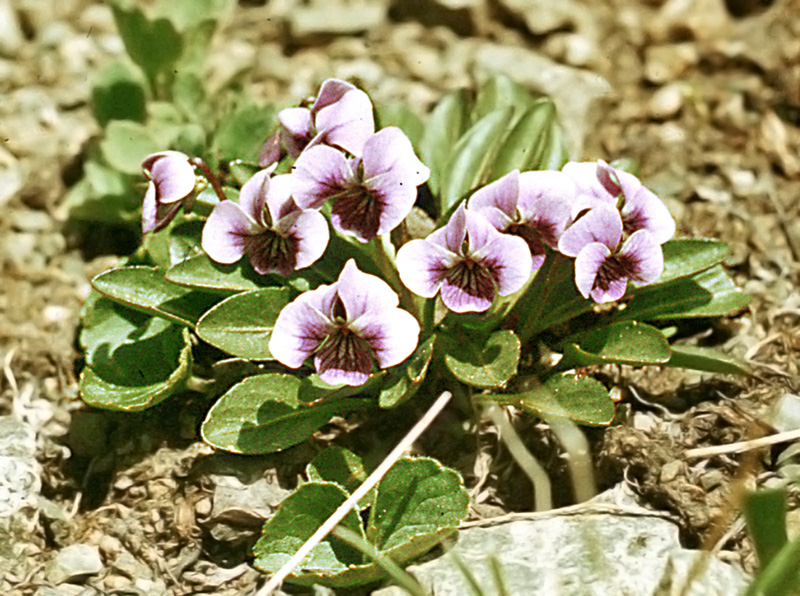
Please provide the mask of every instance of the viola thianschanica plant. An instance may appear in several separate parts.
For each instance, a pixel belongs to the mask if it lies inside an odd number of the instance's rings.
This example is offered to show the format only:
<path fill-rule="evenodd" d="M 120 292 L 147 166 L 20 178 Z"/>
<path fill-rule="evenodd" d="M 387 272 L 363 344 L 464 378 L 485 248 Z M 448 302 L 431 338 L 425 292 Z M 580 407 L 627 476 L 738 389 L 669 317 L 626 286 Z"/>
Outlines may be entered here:
<path fill-rule="evenodd" d="M 548 99 L 534 99 L 508 79 L 490 79 L 473 98 L 463 90 L 447 95 L 424 121 L 402 106 L 374 106 L 366 93 L 347 82 L 330 78 L 302 105 L 281 110 L 263 145 L 233 161 L 163 147 L 142 158 L 146 181 L 141 221 L 144 243 L 126 265 L 95 277 L 81 336 L 87 364 L 81 378 L 82 399 L 96 407 L 135 412 L 191 392 L 207 394 L 210 405 L 202 425 L 202 439 L 220 449 L 243 454 L 273 453 L 305 441 L 334 417 L 393 408 L 413 399 L 424 404 L 444 388 L 475 402 L 504 404 L 543 418 L 564 417 L 585 425 L 610 424 L 615 408 L 606 386 L 591 375 L 594 366 L 607 364 L 676 366 L 721 373 L 746 373 L 744 364 L 712 348 L 677 342 L 683 320 L 729 316 L 749 303 L 722 266 L 729 249 L 715 240 L 675 238 L 675 223 L 664 203 L 633 174 L 606 162 L 568 162 L 553 105 Z M 468 499 L 459 474 L 428 457 L 400 460 L 362 506 L 370 508 L 365 526 L 355 511 L 341 523 L 400 564 L 426 551 L 455 529 L 466 514 Z M 340 447 L 330 446 L 307 466 L 308 481 L 291 494 L 267 523 L 255 551 L 257 568 L 274 573 L 365 476 L 361 459 Z M 382 571 L 359 551 L 334 535 L 318 546 L 291 580 L 345 587 L 374 580 Z M 231 379 L 232 359 L 256 363 L 255 374 Z"/>

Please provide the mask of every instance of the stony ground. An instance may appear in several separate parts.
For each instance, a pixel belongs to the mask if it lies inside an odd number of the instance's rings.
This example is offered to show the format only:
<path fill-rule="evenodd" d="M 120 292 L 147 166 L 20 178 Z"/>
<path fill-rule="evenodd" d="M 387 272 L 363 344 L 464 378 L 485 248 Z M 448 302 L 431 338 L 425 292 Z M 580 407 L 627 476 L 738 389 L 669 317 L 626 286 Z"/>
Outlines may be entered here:
<path fill-rule="evenodd" d="M 426 111 L 444 92 L 500 72 L 555 98 L 576 156 L 585 159 L 626 157 L 638 161 L 643 179 L 667 201 L 683 234 L 719 237 L 734 249 L 728 265 L 755 299 L 750 313 L 697 330 L 697 341 L 720 345 L 753 363 L 757 374 L 745 380 L 651 370 L 606 372 L 622 395 L 618 425 L 590 433 L 600 483 L 606 487 L 624 479 L 648 503 L 678 518 L 686 545 L 714 548 L 751 571 L 755 562 L 733 503 L 739 486 L 779 484 L 783 475 L 774 462 L 782 449 L 687 460 L 685 449 L 744 440 L 769 431 L 770 407 L 799 391 L 800 295 L 797 289 L 800 255 L 800 4 L 797 0 L 565 0 L 555 3 L 538 0 L 242 0 L 217 38 L 208 76 L 215 86 L 239 76 L 260 98 L 279 101 L 307 96 L 327 76 L 356 79 L 380 101 L 396 100 Z M 3 280 L 0 296 L 0 416 L 14 414 L 34 430 L 30 445 L 41 468 L 38 505 L 13 523 L 26 542 L 0 548 L 0 594 L 248 594 L 262 581 L 247 564 L 247 546 L 307 455 L 301 446 L 282 457 L 246 461 L 210 454 L 195 440 L 193 409 L 122 417 L 86 411 L 77 396 L 75 333 L 90 277 L 116 262 L 100 248 L 114 245 L 110 238 L 78 238 L 67 227 L 63 195 L 79 175 L 83 147 L 97 132 L 88 105 L 92 72 L 123 50 L 107 6 L 85 0 L 0 0 L 0 264 Z M 509 488 L 510 459 L 489 448 L 460 463 L 477 505 L 524 509 L 527 487 Z M 49 562 L 69 545 L 92 571 L 78 579 Z M 547 432 L 530 421 L 520 421 L 535 452 L 548 442 Z M 555 458 L 551 468 L 556 481 L 565 473 Z"/>

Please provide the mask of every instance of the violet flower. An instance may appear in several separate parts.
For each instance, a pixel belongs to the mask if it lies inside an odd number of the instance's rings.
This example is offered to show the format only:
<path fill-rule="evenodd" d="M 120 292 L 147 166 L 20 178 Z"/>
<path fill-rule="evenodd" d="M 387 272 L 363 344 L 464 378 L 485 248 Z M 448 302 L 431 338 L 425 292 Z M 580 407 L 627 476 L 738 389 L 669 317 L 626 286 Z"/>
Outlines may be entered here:
<path fill-rule="evenodd" d="M 328 199 L 332 199 L 331 223 L 336 230 L 344 234 L 354 236 L 362 243 L 396 228 L 410 212 L 416 199 L 418 186 L 428 179 L 430 171 L 416 156 L 410 141 L 398 127 L 387 127 L 370 137 L 365 144 L 362 157 L 348 159 L 340 152 L 328 146 L 318 145 L 305 150 L 295 162 L 293 173 L 293 195 L 297 204 L 303 208 L 320 208 Z"/>
<path fill-rule="evenodd" d="M 323 381 L 330 384 L 360 385 L 366 382 L 372 372 L 374 361 L 380 369 L 398 365 L 413 352 L 417 345 L 420 327 L 417 321 L 410 313 L 398 308 L 399 300 L 397 294 L 381 279 L 360 271 L 352 258 L 345 265 L 337 281 L 303 293 L 280 312 L 270 337 L 269 350 L 278 361 L 290 368 L 299 368 L 309 356 L 314 355 L 314 366 Z"/>
<path fill-rule="evenodd" d="M 276 273 L 287 277 L 292 271 L 309 266 L 322 256 L 329 239 L 328 225 L 323 215 L 316 211 L 300 209 L 290 196 L 290 175 L 281 175 L 270 179 L 268 171 L 261 171 L 248 180 L 241 189 L 238 203 L 227 199 L 215 206 L 204 227 L 202 235 L 202 247 L 211 259 L 219 263 L 228 264 L 235 263 L 247 252 L 254 270 L 261 274 Z"/>
<path fill-rule="evenodd" d="M 515 170 L 475 192 L 469 200 L 469 210 L 479 212 L 500 232 L 521 237 L 527 244 L 532 257 L 532 270 L 539 270 L 545 259 L 546 253 L 545 246 L 556 248 L 561 235 L 572 220 L 572 211 L 577 192 L 576 184 L 565 173 L 554 171 L 533 171 L 521 173 Z"/>
<path fill-rule="evenodd" d="M 663 272 L 663 255 L 660 244 L 647 229 L 637 230 L 623 241 L 623 223 L 620 214 L 612 205 L 600 204 L 590 210 L 564 232 L 558 246 L 561 253 L 575 258 L 575 280 L 577 288 L 585 298 L 591 297 L 597 304 L 619 300 L 625 294 L 629 280 L 641 285 L 646 285 L 657 280 Z"/>
<path fill-rule="evenodd" d="M 648 230 L 660 245 L 674 236 L 676 228 L 675 222 L 664 203 L 651 191 L 643 186 L 637 177 L 627 172 L 614 168 L 602 160 L 597 162 L 569 162 L 561 170 L 573 179 L 578 186 L 580 194 L 587 200 L 587 207 L 605 203 L 618 206 L 621 214 L 624 232 L 629 236 L 638 230 Z"/>
<path fill-rule="evenodd" d="M 196 180 L 194 169 L 190 163 L 188 155 L 175 151 L 164 151 L 147 156 L 142 163 L 143 170 L 149 181 L 143 204 L 142 217 L 142 232 L 146 233 L 161 230 L 169 224 L 193 192 L 195 188 Z"/>
<path fill-rule="evenodd" d="M 525 241 L 519 237 L 500 233 L 480 214 L 464 208 L 462 203 L 444 227 L 434 231 L 427 238 L 409 241 L 400 248 L 396 257 L 396 264 L 401 281 L 415 294 L 431 299 L 440 291 L 442 301 L 447 308 L 458 313 L 486 311 L 491 305 L 496 294 L 504 296 L 514 293 L 526 283 L 531 273 L 531 254 Z"/>
<path fill-rule="evenodd" d="M 280 140 L 291 157 L 297 157 L 305 148 L 320 144 L 338 148 L 352 155 L 360 155 L 365 142 L 374 132 L 373 107 L 367 94 L 349 83 L 336 79 L 329 79 L 324 81 L 315 100 L 310 108 L 302 107 L 284 109 L 278 115 L 280 130 L 267 141 L 259 156 L 259 162 L 262 167 L 267 167 L 280 159 Z"/>

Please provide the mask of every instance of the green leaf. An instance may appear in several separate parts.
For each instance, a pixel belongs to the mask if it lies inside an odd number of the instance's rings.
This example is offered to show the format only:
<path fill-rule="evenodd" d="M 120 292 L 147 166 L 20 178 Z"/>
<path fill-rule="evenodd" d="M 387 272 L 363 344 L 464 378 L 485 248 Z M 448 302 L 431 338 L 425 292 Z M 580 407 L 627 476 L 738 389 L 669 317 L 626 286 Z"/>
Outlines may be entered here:
<path fill-rule="evenodd" d="M 520 356 L 521 344 L 516 334 L 509 329 L 493 332 L 484 343 L 478 344 L 465 337 L 446 336 L 442 333 L 438 336 L 445 353 L 444 360 L 447 369 L 460 381 L 478 388 L 497 388 L 502 386 L 516 374 Z"/>
<path fill-rule="evenodd" d="M 441 195 L 441 176 L 456 144 L 459 139 L 469 126 L 469 104 L 467 91 L 462 89 L 446 94 L 434 108 L 427 121 L 421 143 L 420 150 L 422 160 L 431 170 L 431 174 L 428 184 L 433 194 Z"/>
<path fill-rule="evenodd" d="M 293 375 L 272 373 L 247 378 L 233 387 L 216 402 L 209 412 L 202 426 L 202 435 L 205 441 L 215 447 L 231 452 L 251 455 L 277 452 L 302 442 L 330 420 L 332 416 L 368 406 L 368 402 L 352 398 L 319 402 L 311 405 L 302 404 L 298 398 L 301 380 Z"/>
<path fill-rule="evenodd" d="M 95 277 L 92 281 L 93 287 L 102 294 L 116 301 L 152 315 L 163 317 L 188 327 L 193 327 L 203 313 L 218 301 L 218 297 L 200 292 L 192 291 L 167 281 L 164 277 L 164 271 L 155 267 L 139 266 L 130 266 L 110 270 Z"/>
<path fill-rule="evenodd" d="M 410 358 L 404 363 L 390 370 L 385 382 L 379 394 L 379 404 L 381 408 L 390 408 L 395 407 L 413 397 L 426 377 L 433 353 L 436 336 L 432 335 L 422 342 L 417 348 Z"/>
<path fill-rule="evenodd" d="M 724 374 L 747 375 L 752 374 L 750 366 L 744 361 L 709 347 L 701 346 L 678 345 L 671 347 L 672 355 L 670 359 L 665 365 L 670 366 L 691 369 L 708 372 Z"/>
<path fill-rule="evenodd" d="M 159 73 L 168 69 L 178 60 L 182 51 L 182 39 L 171 22 L 163 18 L 149 19 L 135 3 L 113 0 L 111 6 L 117 27 L 128 54 L 147 74 L 152 81 Z"/>
<path fill-rule="evenodd" d="M 368 476 L 360 457 L 347 449 L 336 445 L 332 445 L 319 452 L 306 467 L 306 474 L 310 482 L 333 482 L 344 488 L 348 493 L 352 493 Z"/>
<path fill-rule="evenodd" d="M 504 75 L 496 75 L 487 80 L 479 89 L 472 112 L 472 120 L 476 122 L 491 112 L 502 108 L 511 107 L 517 113 L 521 113 L 529 108 L 536 101 L 525 88 Z"/>
<path fill-rule="evenodd" d="M 729 247 L 724 243 L 715 240 L 703 239 L 676 239 L 669 241 L 662 245 L 664 260 L 664 271 L 656 284 L 661 284 L 696 274 L 722 262 L 730 253 Z"/>
<path fill-rule="evenodd" d="M 207 21 L 218 21 L 225 16 L 232 6 L 231 0 L 168 0 L 160 2 L 157 6 L 158 16 L 166 18 L 172 22 L 176 29 L 183 33 L 187 32 Z"/>
<path fill-rule="evenodd" d="M 337 483 L 311 482 L 300 486 L 282 502 L 274 514 L 264 525 L 261 537 L 254 547 L 254 566 L 265 573 L 274 574 L 298 551 L 307 540 L 349 496 Z M 363 564 L 363 557 L 359 551 L 334 536 L 329 535 L 313 549 L 309 555 L 298 565 L 289 580 L 306 585 L 315 583 L 315 577 L 349 572 L 350 567 Z M 339 524 L 363 537 L 364 531 L 357 511 L 351 510 Z"/>
<path fill-rule="evenodd" d="M 545 169 L 559 169 L 567 161 L 561 131 L 558 126 L 555 104 L 550 99 L 543 99 L 538 101 L 525 112 L 508 135 L 493 162 L 490 178 L 492 180 L 499 178 L 515 169 L 522 171 Z"/>
<path fill-rule="evenodd" d="M 506 394 L 486 394 L 474 396 L 480 401 L 488 401 L 514 406 L 542 417 L 566 417 L 577 423 L 597 426 L 608 425 L 614 417 L 614 403 L 601 383 L 590 377 L 579 377 L 569 374 L 553 376 L 543 384 L 535 378 L 520 380 L 534 386 L 520 393 Z"/>
<path fill-rule="evenodd" d="M 120 342 L 118 336 L 113 344 L 96 344 L 91 354 L 91 363 L 81 374 L 79 386 L 82 399 L 88 404 L 100 408 L 125 411 L 138 411 L 154 406 L 173 394 L 183 390 L 185 381 L 191 373 L 191 338 L 188 330 L 174 325 L 166 326 L 150 317 L 141 328 L 141 335 L 126 342 Z"/>
<path fill-rule="evenodd" d="M 157 141 L 146 127 L 141 124 L 127 120 L 112 120 L 105 129 L 105 137 L 100 144 L 101 153 L 106 162 L 114 168 L 126 174 L 135 175 L 141 175 L 142 168 L 141 164 L 145 157 L 162 149 Z"/>
<path fill-rule="evenodd" d="M 445 211 L 469 192 L 484 183 L 488 177 L 493 160 L 505 137 L 509 122 L 513 114 L 513 108 L 509 107 L 491 112 L 481 119 L 464 134 L 454 147 L 451 157 L 441 174 L 441 211 Z"/>
<path fill-rule="evenodd" d="M 672 354 L 668 341 L 657 328 L 637 321 L 628 321 L 604 326 L 580 335 L 578 343 L 567 343 L 564 353 L 565 358 L 579 366 L 611 363 L 626 364 L 637 366 L 652 364 L 662 364 L 668 362 Z"/>
<path fill-rule="evenodd" d="M 286 288 L 264 288 L 234 295 L 223 300 L 204 314 L 197 324 L 196 331 L 199 337 L 208 343 L 234 356 L 255 360 L 273 360 L 268 345 L 275 322 L 280 312 L 289 303 L 290 291 Z"/>
<path fill-rule="evenodd" d="M 177 263 L 168 269 L 165 276 L 167 280 L 180 285 L 211 290 L 239 292 L 260 289 L 267 285 L 263 283 L 268 279 L 254 271 L 246 259 L 231 265 L 222 265 L 211 260 L 206 254 L 202 253 L 188 258 Z"/>
<path fill-rule="evenodd" d="M 211 151 L 222 161 L 241 159 L 245 161 L 256 161 L 260 150 L 266 140 L 270 135 L 275 125 L 275 110 L 273 106 L 262 106 L 246 104 L 241 106 L 223 118 L 217 127 L 212 144 Z"/>
<path fill-rule="evenodd" d="M 366 396 L 373 396 L 377 387 L 381 385 L 386 374 L 385 370 L 370 376 L 366 383 L 356 386 L 343 384 L 331 385 L 322 380 L 316 372 L 303 378 L 298 395 L 300 402 L 310 404 L 323 400 L 330 401 L 359 395 Z"/>
<path fill-rule="evenodd" d="M 111 120 L 129 120 L 139 122 L 144 122 L 146 115 L 146 83 L 140 71 L 128 63 L 121 60 L 116 60 L 103 67 L 93 78 L 91 102 L 93 114 L 99 125 L 103 127 Z"/>
<path fill-rule="evenodd" d="M 687 278 L 681 278 L 668 283 L 636 289 L 631 292 L 632 299 L 627 303 L 626 308 L 614 316 L 617 321 L 628 320 L 655 320 L 726 316 L 735 314 L 746 308 L 752 300 L 733 281 L 721 265 L 716 265 L 708 269 Z"/>
<path fill-rule="evenodd" d="M 463 480 L 457 472 L 428 457 L 400 458 L 380 482 L 375 504 L 371 509 L 366 533 L 369 540 L 381 551 L 400 564 L 425 552 L 455 530 L 460 522 L 466 518 L 469 501 L 469 496 L 463 485 Z"/>
<path fill-rule="evenodd" d="M 746 493 L 743 505 L 743 512 L 747 523 L 748 531 L 758 556 L 759 564 L 762 569 L 766 568 L 787 542 L 786 516 L 787 512 L 787 495 L 785 487 L 776 489 L 762 489 Z"/>

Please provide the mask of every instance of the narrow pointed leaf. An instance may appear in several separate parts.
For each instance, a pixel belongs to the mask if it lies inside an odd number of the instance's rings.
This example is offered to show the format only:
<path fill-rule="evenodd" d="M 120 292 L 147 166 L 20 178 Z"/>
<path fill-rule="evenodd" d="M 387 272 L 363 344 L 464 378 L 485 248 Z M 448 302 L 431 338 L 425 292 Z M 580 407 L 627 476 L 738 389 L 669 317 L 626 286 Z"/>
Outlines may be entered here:
<path fill-rule="evenodd" d="M 426 123 L 425 130 L 420 146 L 421 159 L 431 170 L 431 175 L 428 183 L 434 195 L 441 195 L 441 176 L 445 166 L 449 160 L 456 143 L 469 126 L 469 108 L 467 92 L 462 89 L 450 93 L 442 98 L 433 110 Z"/>
<path fill-rule="evenodd" d="M 729 247 L 723 242 L 707 239 L 675 239 L 667 242 L 662 246 L 664 261 L 664 271 L 656 284 L 663 284 L 681 278 L 690 276 L 710 268 L 722 262 L 730 253 Z"/>
<path fill-rule="evenodd" d="M 772 489 L 762 489 L 748 493 L 744 499 L 743 510 L 749 534 L 757 554 L 760 568 L 765 569 L 787 542 L 787 529 L 786 525 L 787 505 L 787 493 L 785 488 L 774 488 Z"/>
<path fill-rule="evenodd" d="M 234 295 L 223 300 L 206 312 L 198 322 L 196 331 L 199 337 L 208 343 L 234 356 L 255 360 L 269 360 L 273 359 L 268 347 L 273 327 L 281 310 L 287 305 L 290 299 L 290 291 L 286 288 L 264 288 Z"/>
<path fill-rule="evenodd" d="M 478 388 L 497 388 L 502 386 L 516 374 L 520 356 L 521 344 L 516 334 L 510 330 L 502 330 L 494 333 L 483 343 L 476 343 L 463 337 L 456 337 L 440 335 L 438 340 L 444 352 L 444 361 L 448 370 L 460 381 Z"/>
<path fill-rule="evenodd" d="M 509 107 L 513 108 L 516 114 L 520 114 L 529 108 L 536 101 L 525 88 L 504 75 L 496 75 L 487 80 L 479 89 L 472 112 L 472 120 L 477 121 L 489 113 L 498 109 Z"/>
<path fill-rule="evenodd" d="M 494 158 L 505 138 L 510 119 L 514 109 L 509 107 L 491 112 L 469 129 L 453 148 L 452 155 L 442 172 L 441 185 L 441 211 L 443 212 L 469 192 L 487 181 Z"/>
<path fill-rule="evenodd" d="M 301 379 L 289 374 L 270 373 L 247 378 L 233 387 L 216 402 L 207 415 L 201 430 L 203 439 L 213 446 L 233 453 L 250 454 L 260 454 L 277 452 L 304 441 L 335 415 L 366 407 L 366 402 L 355 399 L 325 401 L 310 405 L 302 404 L 298 398 Z"/>
<path fill-rule="evenodd" d="M 556 116 L 556 107 L 550 99 L 544 99 L 538 101 L 525 112 L 508 135 L 494 160 L 491 172 L 490 179 L 497 179 L 515 169 L 522 171 L 544 169 L 558 169 L 567 161 Z"/>
<path fill-rule="evenodd" d="M 114 300 L 152 315 L 163 317 L 188 327 L 193 327 L 202 314 L 220 299 L 205 293 L 192 291 L 167 281 L 164 277 L 164 271 L 155 267 L 139 266 L 132 266 L 109 270 L 95 277 L 92 281 L 93 287 L 102 294 Z"/>
<path fill-rule="evenodd" d="M 188 330 L 175 325 L 171 325 L 157 333 L 114 346 L 113 350 L 99 347 L 92 352 L 92 364 L 82 371 L 79 387 L 82 399 L 88 404 L 99 408 L 132 412 L 152 407 L 177 392 L 183 390 L 185 381 L 191 373 L 191 338 Z"/>
<path fill-rule="evenodd" d="M 686 278 L 681 278 L 669 283 L 651 287 L 639 288 L 630 293 L 632 297 L 625 309 L 616 315 L 616 320 L 654 320 L 726 316 L 738 313 L 749 305 L 751 298 L 740 289 L 720 265 L 716 265 L 711 268 Z"/>
<path fill-rule="evenodd" d="M 609 424 L 614 416 L 614 403 L 603 385 L 591 377 L 579 377 L 569 374 L 553 376 L 544 383 L 532 378 L 527 380 L 532 387 L 525 391 L 511 394 L 484 394 L 475 397 L 479 400 L 511 405 L 542 417 L 566 417 L 580 424 L 600 426 Z"/>
<path fill-rule="evenodd" d="M 668 362 L 672 354 L 668 341 L 657 328 L 637 321 L 628 321 L 602 327 L 582 335 L 577 343 L 568 342 L 563 355 L 578 366 L 612 363 L 640 366 L 650 364 L 663 364 Z"/>
<path fill-rule="evenodd" d="M 680 345 L 671 347 L 672 355 L 670 359 L 665 365 L 670 366 L 691 369 L 708 372 L 724 374 L 746 375 L 753 374 L 750 366 L 745 362 L 730 355 L 709 347 L 701 346 L 694 346 Z"/>

